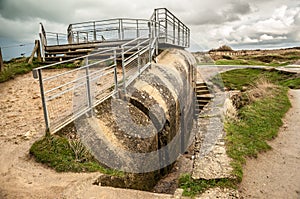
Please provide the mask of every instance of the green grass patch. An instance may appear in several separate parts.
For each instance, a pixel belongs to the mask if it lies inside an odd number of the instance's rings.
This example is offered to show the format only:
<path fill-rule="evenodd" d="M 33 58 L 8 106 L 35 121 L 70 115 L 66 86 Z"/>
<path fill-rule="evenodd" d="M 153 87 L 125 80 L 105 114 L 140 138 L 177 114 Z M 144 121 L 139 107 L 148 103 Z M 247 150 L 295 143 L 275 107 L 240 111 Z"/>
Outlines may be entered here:
<path fill-rule="evenodd" d="M 11 60 L 10 61 L 4 62 L 4 66 L 3 71 L 0 72 L 0 83 L 13 79 L 18 75 L 25 74 L 32 71 L 32 69 L 33 69 L 42 65 L 42 63 L 37 61 L 37 60 L 35 57 L 32 64 L 27 64 L 28 58 L 15 58 Z M 66 63 L 65 64 L 61 64 L 48 68 L 51 69 L 71 68 L 75 68 L 78 67 L 80 63 L 78 64 L 70 63 Z"/>
<path fill-rule="evenodd" d="M 205 179 L 196 180 L 192 179 L 190 175 L 183 175 L 179 180 L 179 186 L 184 189 L 184 196 L 193 197 L 204 192 L 207 189 L 216 187 L 227 188 L 236 188 L 241 181 L 243 176 L 243 165 L 246 161 L 246 157 L 257 157 L 258 153 L 271 149 L 267 142 L 267 141 L 276 137 L 280 127 L 282 126 L 282 118 L 291 106 L 287 93 L 288 89 L 285 87 L 280 86 L 272 88 L 274 89 L 269 95 L 243 107 L 238 111 L 239 119 L 234 121 L 229 121 L 225 124 L 227 155 L 232 158 L 231 166 L 233 167 L 232 178 L 228 178 L 211 180 L 203 180 Z"/>
<path fill-rule="evenodd" d="M 190 174 L 184 174 L 186 175 L 182 175 L 179 179 L 179 184 L 180 188 L 184 189 L 183 196 L 191 197 L 195 197 L 198 194 L 205 192 L 207 189 L 217 187 L 236 188 L 236 185 L 235 180 L 231 179 L 216 179 L 208 180 L 202 179 L 196 180 L 192 178 Z"/>
<path fill-rule="evenodd" d="M 225 86 L 233 90 L 238 89 L 240 90 L 246 86 L 246 92 L 242 93 L 243 99 L 248 102 L 238 110 L 238 119 L 226 121 L 225 125 L 227 154 L 232 160 L 231 165 L 233 169 L 232 178 L 209 180 L 202 179 L 198 180 L 192 179 L 190 175 L 184 175 L 179 180 L 180 187 L 184 189 L 184 196 L 193 197 L 201 193 L 210 188 L 218 187 L 225 188 L 236 188 L 242 180 L 243 174 L 243 167 L 247 157 L 256 157 L 260 153 L 271 149 L 267 142 L 273 139 L 277 136 L 279 129 L 283 124 L 282 119 L 291 106 L 288 96 L 288 87 L 293 88 L 299 88 L 300 83 L 300 79 L 296 74 L 278 71 L 273 69 L 269 70 L 261 69 L 242 69 L 232 70 L 221 74 Z M 249 99 L 249 94 L 262 91 L 265 94 L 253 101 Z M 266 81 L 265 83 L 270 83 L 269 86 L 263 85 L 262 79 Z M 217 81 L 219 77 L 216 76 L 213 80 Z M 260 90 L 264 87 L 265 91 Z"/>
<path fill-rule="evenodd" d="M 247 69 L 237 69 L 226 72 L 221 74 L 221 78 L 222 82 L 219 82 L 220 78 L 215 77 L 212 81 L 216 84 L 222 87 L 223 85 L 231 90 L 242 90 L 243 87 L 248 87 L 255 84 L 256 81 L 261 78 L 264 77 L 273 83 L 278 85 L 287 86 L 287 87 L 297 89 L 295 88 L 300 88 L 300 78 L 296 74 L 285 72 L 280 71 L 273 69 L 269 70 L 263 69 L 245 68 Z"/>
<path fill-rule="evenodd" d="M 111 175 L 122 175 L 122 172 L 106 168 L 100 165 L 93 157 L 83 144 L 78 141 L 74 140 L 68 140 L 67 138 L 55 135 L 47 135 L 34 143 L 30 149 L 30 153 L 35 157 L 36 161 L 45 164 L 50 167 L 54 169 L 58 172 L 92 172 L 99 171 L 99 172 Z"/>
<path fill-rule="evenodd" d="M 14 78 L 18 75 L 23 74 L 30 72 L 33 68 L 40 66 L 40 63 L 35 59 L 34 59 L 32 64 L 29 64 L 25 61 L 28 59 L 24 58 L 19 58 L 17 59 L 12 59 L 11 61 L 7 62 L 4 63 L 4 66 L 3 71 L 0 72 L 0 83 Z"/>
<path fill-rule="evenodd" d="M 214 64 L 219 65 L 248 65 L 265 66 L 274 66 L 272 67 L 281 66 L 285 66 L 289 64 L 291 63 L 287 61 L 283 62 L 275 62 L 277 61 L 267 62 L 268 63 L 259 60 L 251 59 L 250 60 L 244 59 L 220 59 L 214 62 L 216 63 Z"/>
<path fill-rule="evenodd" d="M 287 93 L 288 89 L 285 87 L 280 87 L 274 90 L 273 94 L 263 99 L 257 101 L 240 109 L 239 114 L 240 118 L 238 122 L 237 121 L 229 122 L 225 125 L 226 134 L 227 151 L 228 155 L 234 160 L 232 164 L 234 170 L 234 174 L 239 181 L 243 180 L 242 179 L 242 166 L 245 162 L 245 157 L 257 157 L 258 153 L 268 150 L 272 148 L 265 142 L 276 137 L 279 129 L 282 125 L 282 119 L 287 111 L 291 106 Z"/>

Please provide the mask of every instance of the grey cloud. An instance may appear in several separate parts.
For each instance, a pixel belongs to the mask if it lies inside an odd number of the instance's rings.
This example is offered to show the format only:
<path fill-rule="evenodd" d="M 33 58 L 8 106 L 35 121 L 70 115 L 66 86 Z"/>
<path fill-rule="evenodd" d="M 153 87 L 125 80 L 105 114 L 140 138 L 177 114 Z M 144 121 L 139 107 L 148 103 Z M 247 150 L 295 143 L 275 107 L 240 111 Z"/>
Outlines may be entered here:
<path fill-rule="evenodd" d="M 217 24 L 222 24 L 227 22 L 231 22 L 240 20 L 241 16 L 245 15 L 252 12 L 251 6 L 248 2 L 242 1 L 231 1 L 227 4 L 222 4 L 216 7 L 208 8 L 198 9 L 194 9 L 198 11 L 191 11 L 190 10 L 188 14 L 186 14 L 187 22 L 193 25 Z"/>
<path fill-rule="evenodd" d="M 115 0 L 41 0 L 37 1 L 31 0 L 0 0 L 0 37 L 4 37 L 12 40 L 32 40 L 37 38 L 38 29 L 38 25 L 41 20 L 45 24 L 46 31 L 59 32 L 65 32 L 69 23 L 122 17 L 137 18 L 149 18 L 152 13 L 154 8 L 161 7 L 166 7 L 190 27 L 195 40 L 199 45 L 209 49 L 216 47 L 220 44 L 219 41 L 232 41 L 241 42 L 236 45 L 242 45 L 248 41 L 257 41 L 264 33 L 275 38 L 281 37 L 288 39 L 283 40 L 277 39 L 267 41 L 270 43 L 283 45 L 286 43 L 296 43 L 300 41 L 300 36 L 299 32 L 300 22 L 299 13 L 294 16 L 294 23 L 289 27 L 283 30 L 277 25 L 269 26 L 267 32 L 265 27 L 270 23 L 275 10 L 283 5 L 287 5 L 289 9 L 300 7 L 296 0 L 268 0 L 264 1 L 258 0 L 249 1 L 243 0 L 223 0 L 207 1 L 191 0 L 187 1 L 177 0 L 133 0 L 129 1 Z M 263 21 L 265 22 L 258 31 L 257 24 Z M 258 42 L 254 43 L 250 45 L 268 44 Z"/>
<path fill-rule="evenodd" d="M 251 8 L 250 4 L 248 2 L 242 1 L 232 1 L 232 7 L 227 11 L 230 12 L 231 12 L 239 14 L 246 14 L 250 13 L 252 9 Z"/>

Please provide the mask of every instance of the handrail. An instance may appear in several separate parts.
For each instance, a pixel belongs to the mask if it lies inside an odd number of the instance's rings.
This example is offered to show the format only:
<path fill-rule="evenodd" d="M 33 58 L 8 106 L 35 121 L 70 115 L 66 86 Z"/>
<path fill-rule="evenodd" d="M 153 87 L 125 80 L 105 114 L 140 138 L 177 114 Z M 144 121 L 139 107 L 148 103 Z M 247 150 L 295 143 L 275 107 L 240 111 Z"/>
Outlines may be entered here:
<path fill-rule="evenodd" d="M 53 133 L 89 111 L 98 104 L 112 96 L 118 96 L 119 92 L 123 92 L 125 96 L 127 87 L 130 84 L 151 65 L 152 59 L 158 51 L 158 44 L 170 44 L 175 46 L 188 47 L 189 43 L 190 30 L 174 15 L 167 8 L 157 8 L 153 13 L 149 20 L 143 19 L 134 19 L 124 18 L 76 23 L 69 25 L 67 34 L 54 33 L 45 31 L 42 25 L 41 39 L 44 39 L 43 46 L 47 45 L 47 35 L 55 34 L 58 43 L 61 35 L 66 36 L 66 39 L 69 44 L 77 44 L 82 43 L 82 38 L 87 40 L 84 42 L 97 41 L 99 36 L 103 39 L 111 39 L 125 41 L 130 40 L 118 46 L 107 48 L 101 48 L 101 50 L 93 53 L 67 60 L 43 66 L 33 69 L 33 75 L 35 79 L 39 78 L 40 89 L 44 115 L 46 127 L 46 131 L 50 131 Z M 55 74 L 51 74 L 46 77 L 43 76 L 45 70 L 61 64 L 77 61 L 84 61 L 84 65 L 80 67 Z M 78 95 L 87 98 L 79 99 L 80 103 L 79 108 L 69 107 L 68 102 Z M 121 57 L 122 74 L 117 73 L 117 60 Z M 96 92 L 101 98 L 94 99 Z M 59 110 L 67 108 L 67 110 Z"/>

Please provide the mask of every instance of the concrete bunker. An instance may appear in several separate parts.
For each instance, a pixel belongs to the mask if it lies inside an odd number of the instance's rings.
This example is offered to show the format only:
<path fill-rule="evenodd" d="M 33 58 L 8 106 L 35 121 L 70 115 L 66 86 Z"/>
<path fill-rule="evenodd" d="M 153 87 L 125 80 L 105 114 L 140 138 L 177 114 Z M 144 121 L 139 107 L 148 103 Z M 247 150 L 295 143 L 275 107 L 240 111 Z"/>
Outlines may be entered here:
<path fill-rule="evenodd" d="M 103 164 L 111 168 L 134 174 L 131 180 L 102 175 L 98 180 L 98 184 L 117 187 L 122 187 L 146 190 L 150 190 L 160 178 L 168 172 L 180 154 L 185 152 L 193 140 L 194 110 L 195 105 L 194 84 L 194 69 L 195 61 L 192 55 L 186 51 L 173 49 L 164 52 L 157 58 L 158 63 L 151 66 L 148 70 L 143 73 L 126 88 L 126 93 L 120 98 L 112 98 L 106 101 L 95 108 L 94 117 L 86 117 L 76 122 L 76 128 L 82 141 L 91 151 L 94 156 Z"/>

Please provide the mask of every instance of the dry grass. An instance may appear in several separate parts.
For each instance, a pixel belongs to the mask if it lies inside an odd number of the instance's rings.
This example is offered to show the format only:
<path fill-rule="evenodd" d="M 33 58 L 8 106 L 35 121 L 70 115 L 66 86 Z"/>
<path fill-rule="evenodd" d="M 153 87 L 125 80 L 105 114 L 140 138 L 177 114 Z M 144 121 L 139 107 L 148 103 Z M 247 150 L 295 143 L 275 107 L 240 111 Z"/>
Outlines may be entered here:
<path fill-rule="evenodd" d="M 246 90 L 246 94 L 248 98 L 250 103 L 257 101 L 257 100 L 265 98 L 267 96 L 272 97 L 273 94 L 274 96 L 274 91 L 278 90 L 279 88 L 280 87 L 274 84 L 270 81 L 264 77 L 262 77 L 256 81 L 250 88 L 247 92 Z"/>
<path fill-rule="evenodd" d="M 229 121 L 237 121 L 238 119 L 238 113 L 237 108 L 233 105 L 233 101 L 230 99 L 226 99 L 224 105 L 224 115 L 226 120 Z"/>

